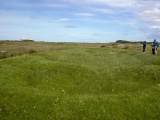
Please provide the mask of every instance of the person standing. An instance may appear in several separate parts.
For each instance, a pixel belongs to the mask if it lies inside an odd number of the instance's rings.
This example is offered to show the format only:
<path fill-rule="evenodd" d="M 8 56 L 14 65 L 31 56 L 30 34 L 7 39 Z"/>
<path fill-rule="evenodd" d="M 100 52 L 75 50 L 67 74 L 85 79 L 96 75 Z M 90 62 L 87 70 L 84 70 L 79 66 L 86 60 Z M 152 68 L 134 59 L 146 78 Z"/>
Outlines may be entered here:
<path fill-rule="evenodd" d="M 145 53 L 146 45 L 146 41 L 144 41 L 143 44 L 143 53 Z"/>
<path fill-rule="evenodd" d="M 155 52 L 153 53 L 157 54 L 157 50 L 159 46 L 158 42 L 156 40 L 155 38 L 153 44 Z"/>
<path fill-rule="evenodd" d="M 152 50 L 152 54 L 155 55 L 155 50 L 154 43 L 153 41 L 151 46 Z"/>

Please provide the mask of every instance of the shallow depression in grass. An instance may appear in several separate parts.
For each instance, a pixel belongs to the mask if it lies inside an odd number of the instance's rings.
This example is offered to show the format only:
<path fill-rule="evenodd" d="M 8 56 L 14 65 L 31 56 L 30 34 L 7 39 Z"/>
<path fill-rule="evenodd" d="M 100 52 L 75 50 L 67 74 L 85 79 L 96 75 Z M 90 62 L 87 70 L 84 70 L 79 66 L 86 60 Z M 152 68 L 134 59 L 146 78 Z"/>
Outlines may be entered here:
<path fill-rule="evenodd" d="M 129 119 L 133 120 L 138 119 L 144 119 L 149 120 L 158 118 L 160 114 L 160 80 L 160 68 L 159 66 L 160 56 L 153 56 L 150 54 L 141 54 L 137 51 L 121 50 L 113 48 L 104 48 L 89 46 L 73 46 L 69 49 L 65 49 L 58 51 L 51 51 L 13 57 L 0 60 L 0 74 L 1 72 L 0 81 L 0 119 L 15 119 L 19 120 L 23 119 L 30 120 L 36 119 L 41 120 L 48 119 L 52 120 L 67 119 L 92 119 L 90 120 L 99 119 L 121 119 L 119 120 Z"/>

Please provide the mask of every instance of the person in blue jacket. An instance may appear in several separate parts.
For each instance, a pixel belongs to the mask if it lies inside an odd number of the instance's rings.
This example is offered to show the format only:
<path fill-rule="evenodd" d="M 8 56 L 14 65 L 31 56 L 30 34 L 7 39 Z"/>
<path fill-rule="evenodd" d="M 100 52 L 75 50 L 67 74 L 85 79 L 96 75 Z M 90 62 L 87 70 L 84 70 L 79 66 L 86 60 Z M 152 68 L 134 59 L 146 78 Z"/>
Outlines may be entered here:
<path fill-rule="evenodd" d="M 159 46 L 158 42 L 156 40 L 155 38 L 153 44 L 155 52 L 153 53 L 157 54 L 157 50 Z"/>

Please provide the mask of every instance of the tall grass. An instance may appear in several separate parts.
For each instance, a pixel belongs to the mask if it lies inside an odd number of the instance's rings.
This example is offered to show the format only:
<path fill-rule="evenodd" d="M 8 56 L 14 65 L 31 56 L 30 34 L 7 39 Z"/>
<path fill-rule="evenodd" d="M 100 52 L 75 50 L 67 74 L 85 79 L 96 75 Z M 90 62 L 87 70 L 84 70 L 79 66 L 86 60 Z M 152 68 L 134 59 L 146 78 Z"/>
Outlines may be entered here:
<path fill-rule="evenodd" d="M 80 45 L 72 47 L 69 49 L 65 49 L 58 51 L 39 52 L 34 54 L 27 54 L 10 58 L 2 59 L 0 61 L 0 74 L 1 72 L 0 81 L 0 119 L 5 120 L 31 120 L 35 119 L 40 120 L 71 120 L 99 120 L 133 120 L 137 119 L 142 120 L 158 120 L 160 113 L 160 55 L 155 56 L 150 54 L 148 50 L 145 55 L 140 52 L 142 51 L 123 49 L 118 49 L 107 47 Z"/>
<path fill-rule="evenodd" d="M 51 43 L 39 42 L 32 42 L 32 40 L 26 40 L 22 41 L 0 41 L 0 59 L 2 59 L 15 56 L 26 54 L 31 54 L 39 52 L 45 51 L 58 50 L 66 49 L 67 47 L 68 46 L 63 43 L 59 44 L 55 43 Z"/>

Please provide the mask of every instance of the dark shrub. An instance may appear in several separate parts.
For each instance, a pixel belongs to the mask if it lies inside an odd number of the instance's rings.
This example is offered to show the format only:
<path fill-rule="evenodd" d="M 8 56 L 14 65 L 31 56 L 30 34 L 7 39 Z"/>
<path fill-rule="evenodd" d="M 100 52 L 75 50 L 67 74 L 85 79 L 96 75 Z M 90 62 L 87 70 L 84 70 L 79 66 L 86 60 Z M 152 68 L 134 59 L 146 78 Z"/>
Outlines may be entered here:
<path fill-rule="evenodd" d="M 37 53 L 37 51 L 32 49 L 33 50 L 29 50 L 28 53 L 30 54 Z"/>

